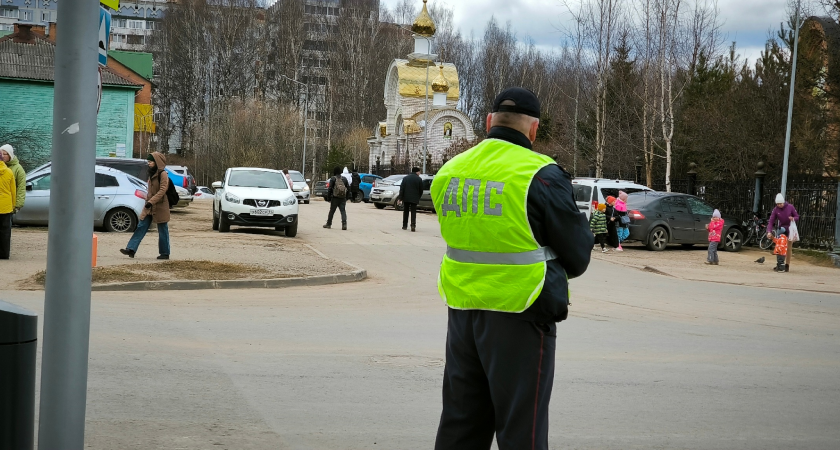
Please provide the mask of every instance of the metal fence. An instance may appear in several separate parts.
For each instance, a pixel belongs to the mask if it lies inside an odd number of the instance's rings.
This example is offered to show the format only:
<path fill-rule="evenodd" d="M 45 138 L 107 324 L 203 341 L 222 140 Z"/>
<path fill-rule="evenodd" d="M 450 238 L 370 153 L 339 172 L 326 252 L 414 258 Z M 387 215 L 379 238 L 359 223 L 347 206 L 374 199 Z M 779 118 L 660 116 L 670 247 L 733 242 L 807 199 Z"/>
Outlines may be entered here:
<path fill-rule="evenodd" d="M 797 224 L 801 239 L 798 245 L 802 247 L 830 249 L 834 246 L 837 211 L 837 198 L 838 182 L 830 179 L 821 181 L 790 181 L 787 186 L 786 200 L 796 208 L 801 218 Z M 755 180 L 731 182 L 719 181 L 699 181 L 695 183 L 694 192 L 690 192 L 690 180 L 672 180 L 672 192 L 686 193 L 696 195 L 723 212 L 733 215 L 744 221 L 750 220 L 753 209 L 756 185 Z M 780 192 L 780 181 L 768 181 L 763 183 L 762 196 L 758 212 L 759 217 L 767 219 L 773 210 L 776 193 Z M 663 185 L 654 185 L 655 190 L 665 190 Z"/>

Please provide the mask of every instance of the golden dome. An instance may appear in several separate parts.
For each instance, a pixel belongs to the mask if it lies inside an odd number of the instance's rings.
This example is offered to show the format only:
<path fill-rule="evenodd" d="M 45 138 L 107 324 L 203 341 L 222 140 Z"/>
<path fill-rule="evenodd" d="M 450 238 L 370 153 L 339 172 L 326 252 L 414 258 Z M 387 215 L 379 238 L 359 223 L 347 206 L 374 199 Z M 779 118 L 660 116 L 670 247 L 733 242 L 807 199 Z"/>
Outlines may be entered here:
<path fill-rule="evenodd" d="M 440 72 L 438 76 L 434 79 L 431 86 L 432 90 L 436 93 L 447 93 L 449 90 L 449 85 L 443 73 L 444 68 L 442 64 L 440 67 Z"/>
<path fill-rule="evenodd" d="M 421 13 L 417 17 L 412 25 L 411 30 L 415 33 L 426 37 L 430 37 L 434 35 L 436 31 L 436 26 L 428 12 L 426 5 L 427 0 L 423 0 L 424 4 Z"/>

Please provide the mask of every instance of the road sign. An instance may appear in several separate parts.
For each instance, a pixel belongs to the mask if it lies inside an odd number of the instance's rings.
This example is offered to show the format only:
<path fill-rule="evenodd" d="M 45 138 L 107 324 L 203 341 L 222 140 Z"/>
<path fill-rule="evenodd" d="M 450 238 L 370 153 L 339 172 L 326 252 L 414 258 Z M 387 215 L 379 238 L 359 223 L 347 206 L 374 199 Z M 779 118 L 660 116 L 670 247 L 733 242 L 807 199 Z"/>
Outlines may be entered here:
<path fill-rule="evenodd" d="M 118 11 L 120 6 L 119 7 L 120 1 L 118 0 L 100 0 L 100 3 L 114 10 Z"/>
<path fill-rule="evenodd" d="M 109 45 L 111 22 L 111 14 L 104 8 L 100 6 L 99 29 L 99 56 L 98 60 L 101 65 L 107 65 L 107 53 Z"/>

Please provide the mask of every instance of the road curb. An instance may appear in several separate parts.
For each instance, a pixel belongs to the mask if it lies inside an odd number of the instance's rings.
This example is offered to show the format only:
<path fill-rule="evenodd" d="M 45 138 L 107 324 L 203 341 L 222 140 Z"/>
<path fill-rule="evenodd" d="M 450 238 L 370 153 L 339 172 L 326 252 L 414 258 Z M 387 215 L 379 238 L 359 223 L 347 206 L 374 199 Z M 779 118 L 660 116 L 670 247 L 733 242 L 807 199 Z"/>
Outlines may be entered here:
<path fill-rule="evenodd" d="M 184 290 L 236 289 L 275 289 L 291 287 L 316 286 L 346 283 L 362 281 L 367 278 L 367 272 L 364 268 L 353 271 L 337 274 L 305 277 L 251 280 L 185 280 L 112 283 L 92 286 L 90 290 L 99 292 L 132 291 Z"/>

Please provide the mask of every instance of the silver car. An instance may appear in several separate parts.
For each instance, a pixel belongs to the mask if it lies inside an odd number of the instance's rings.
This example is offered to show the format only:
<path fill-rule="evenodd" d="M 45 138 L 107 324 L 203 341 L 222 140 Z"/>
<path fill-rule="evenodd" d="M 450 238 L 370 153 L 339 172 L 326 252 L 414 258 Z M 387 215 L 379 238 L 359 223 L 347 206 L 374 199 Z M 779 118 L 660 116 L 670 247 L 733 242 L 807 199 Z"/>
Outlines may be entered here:
<path fill-rule="evenodd" d="M 94 212 L 93 223 L 95 227 L 101 227 L 110 232 L 133 232 L 138 223 L 138 218 L 146 204 L 147 187 L 146 182 L 118 170 L 102 166 L 95 166 Z M 31 225 L 48 226 L 49 209 L 51 186 L 51 168 L 47 168 L 27 177 L 25 206 L 14 216 L 13 223 L 20 225 Z"/>
<path fill-rule="evenodd" d="M 400 212 L 403 208 L 402 200 L 398 200 L 402 180 L 408 175 L 392 175 L 384 179 L 377 180 L 371 192 L 370 199 L 378 209 L 383 209 L 388 206 L 391 206 Z M 434 176 L 423 174 L 420 176 L 423 182 L 423 189 L 418 209 L 434 210 L 434 206 L 431 197 L 430 189 Z"/>
<path fill-rule="evenodd" d="M 306 204 L 310 204 L 310 188 L 308 184 L 311 181 L 307 179 L 298 171 L 289 170 L 289 176 L 292 182 L 295 195 L 299 202 Z"/>

